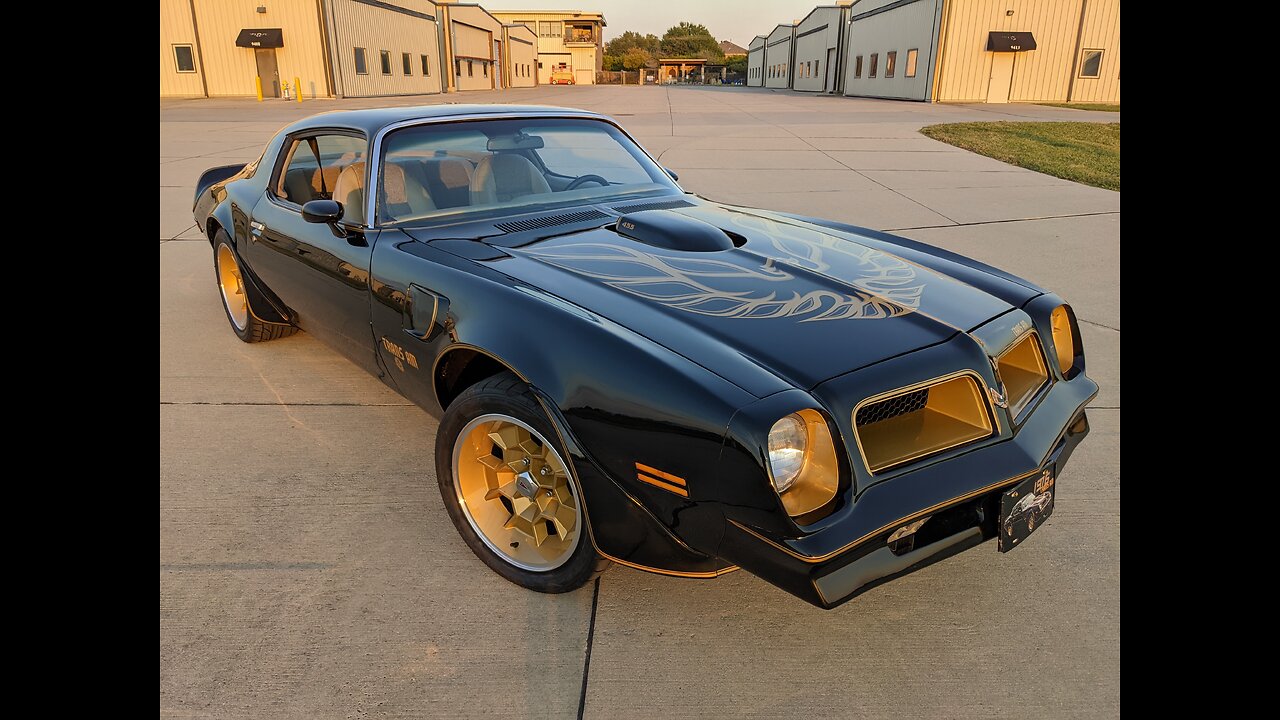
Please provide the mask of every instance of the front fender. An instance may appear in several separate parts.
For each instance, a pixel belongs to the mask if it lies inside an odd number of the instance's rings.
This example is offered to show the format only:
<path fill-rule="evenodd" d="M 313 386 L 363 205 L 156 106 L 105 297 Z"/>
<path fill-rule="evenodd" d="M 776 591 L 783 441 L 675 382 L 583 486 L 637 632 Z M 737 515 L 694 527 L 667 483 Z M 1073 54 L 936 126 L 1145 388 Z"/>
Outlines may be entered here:
<path fill-rule="evenodd" d="M 535 287 L 520 283 L 501 273 L 502 253 L 465 258 L 424 243 L 385 233 L 374 246 L 374 332 L 429 362 L 413 361 L 393 375 L 402 392 L 433 412 L 441 412 L 434 382 L 436 368 L 454 351 L 480 352 L 510 369 L 535 388 L 560 435 L 581 485 L 596 545 L 602 553 L 622 563 L 679 575 L 712 576 L 726 565 L 714 557 L 725 526 L 717 505 L 705 499 L 722 495 L 721 486 L 736 480 L 723 474 L 719 460 L 726 429 L 735 410 L 757 399 L 718 375 L 619 325 Z M 426 313 L 440 328 L 417 336 L 403 330 L 412 285 L 439 297 L 444 317 Z M 684 483 L 646 484 L 637 463 Z"/>

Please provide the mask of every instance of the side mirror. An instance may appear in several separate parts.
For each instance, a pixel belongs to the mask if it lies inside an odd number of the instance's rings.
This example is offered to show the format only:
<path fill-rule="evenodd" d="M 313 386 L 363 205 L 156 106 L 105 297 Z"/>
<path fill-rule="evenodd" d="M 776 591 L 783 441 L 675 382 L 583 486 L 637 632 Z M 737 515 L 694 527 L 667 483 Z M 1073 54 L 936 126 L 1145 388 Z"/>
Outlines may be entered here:
<path fill-rule="evenodd" d="M 679 178 L 678 174 L 669 168 L 663 167 L 663 169 L 673 180 L 678 182 Z"/>
<path fill-rule="evenodd" d="M 312 223 L 333 225 L 341 221 L 344 213 L 344 209 L 341 203 L 333 200 L 322 200 L 311 200 L 302 206 L 302 217 L 307 222 Z"/>

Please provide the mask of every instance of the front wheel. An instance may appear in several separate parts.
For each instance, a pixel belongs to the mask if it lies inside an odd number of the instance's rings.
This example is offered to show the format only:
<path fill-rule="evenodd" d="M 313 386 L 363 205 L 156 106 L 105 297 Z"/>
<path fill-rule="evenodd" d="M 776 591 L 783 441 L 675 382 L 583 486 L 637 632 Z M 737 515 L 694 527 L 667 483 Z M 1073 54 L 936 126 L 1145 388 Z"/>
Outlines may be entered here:
<path fill-rule="evenodd" d="M 495 572 L 517 585 L 540 592 L 561 593 L 581 587 L 608 564 L 596 552 L 588 532 L 581 494 L 567 464 L 552 427 L 529 387 L 512 374 L 502 373 L 468 388 L 448 408 L 437 432 L 436 455 L 437 476 L 443 502 L 460 535 L 476 555 Z"/>
<path fill-rule="evenodd" d="M 291 325 L 263 321 L 254 315 L 248 297 L 247 289 L 238 258 L 225 231 L 219 229 L 214 236 L 214 259 L 215 273 L 225 313 L 234 333 L 245 343 L 255 343 L 290 336 L 297 332 L 297 328 Z"/>

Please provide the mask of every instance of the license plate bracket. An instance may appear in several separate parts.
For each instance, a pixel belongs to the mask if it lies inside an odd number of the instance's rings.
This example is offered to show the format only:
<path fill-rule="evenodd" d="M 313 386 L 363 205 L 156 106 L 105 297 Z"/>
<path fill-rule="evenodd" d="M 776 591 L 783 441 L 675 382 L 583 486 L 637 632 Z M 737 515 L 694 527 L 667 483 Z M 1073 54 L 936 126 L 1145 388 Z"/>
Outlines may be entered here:
<path fill-rule="evenodd" d="M 1051 468 L 1023 480 L 1002 495 L 998 526 L 998 548 L 1000 552 L 1007 552 L 1018 546 L 1051 515 L 1054 507 L 1056 479 Z"/>

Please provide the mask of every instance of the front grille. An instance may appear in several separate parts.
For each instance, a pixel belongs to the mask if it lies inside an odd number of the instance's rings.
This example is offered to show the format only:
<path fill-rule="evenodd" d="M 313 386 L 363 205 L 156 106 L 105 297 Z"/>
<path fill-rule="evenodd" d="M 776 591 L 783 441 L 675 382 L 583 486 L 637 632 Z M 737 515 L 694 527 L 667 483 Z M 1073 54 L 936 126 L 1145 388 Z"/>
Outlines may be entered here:
<path fill-rule="evenodd" d="M 626 205 L 612 206 L 613 210 L 623 214 L 651 210 L 675 209 L 676 208 L 693 207 L 693 203 L 683 200 L 667 200 L 665 201 L 655 201 L 638 203 Z"/>
<path fill-rule="evenodd" d="M 863 406 L 857 413 L 856 424 L 860 426 L 883 421 L 908 413 L 915 412 L 924 408 L 927 404 L 929 390 L 925 388 Z"/>
<path fill-rule="evenodd" d="M 610 216 L 595 210 L 583 211 L 546 216 L 500 223 L 495 223 L 494 227 L 507 233 L 519 232 L 594 220 L 602 220 Z"/>
<path fill-rule="evenodd" d="M 874 473 L 915 461 L 940 452 L 990 436 L 994 431 L 986 397 L 982 387 L 971 373 L 962 373 L 872 398 L 859 404 L 853 415 L 858 444 L 869 472 Z"/>
<path fill-rule="evenodd" d="M 1048 382 L 1049 376 L 1037 334 L 1031 331 L 1003 352 L 996 360 L 996 370 L 1005 391 L 1010 412 L 1016 419 Z"/>

